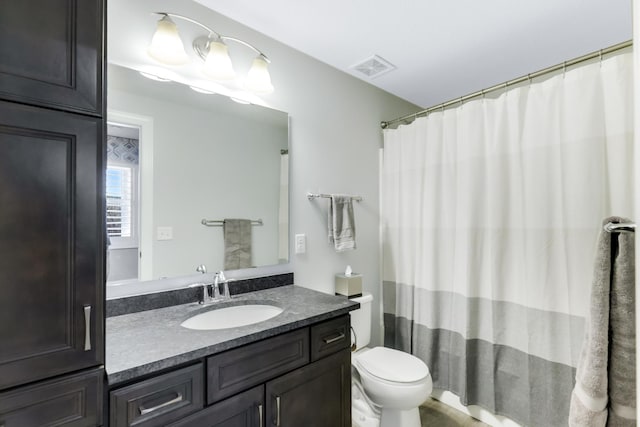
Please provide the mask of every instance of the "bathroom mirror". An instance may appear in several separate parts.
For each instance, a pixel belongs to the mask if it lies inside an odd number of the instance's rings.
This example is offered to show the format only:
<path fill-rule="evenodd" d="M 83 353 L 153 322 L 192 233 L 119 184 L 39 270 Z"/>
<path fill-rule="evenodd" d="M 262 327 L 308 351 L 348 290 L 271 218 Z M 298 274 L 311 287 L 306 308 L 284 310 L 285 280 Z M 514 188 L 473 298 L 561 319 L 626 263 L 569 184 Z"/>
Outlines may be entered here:
<path fill-rule="evenodd" d="M 209 272 L 225 269 L 225 245 L 223 225 L 225 219 L 251 219 L 251 262 L 243 269 L 288 263 L 288 161 L 288 114 L 262 106 L 238 103 L 225 96 L 198 92 L 184 84 L 173 81 L 156 81 L 142 76 L 138 71 L 110 63 L 108 67 L 108 111 L 107 228 L 109 237 L 107 285 L 116 285 L 196 274 L 196 268 L 203 263 Z"/>

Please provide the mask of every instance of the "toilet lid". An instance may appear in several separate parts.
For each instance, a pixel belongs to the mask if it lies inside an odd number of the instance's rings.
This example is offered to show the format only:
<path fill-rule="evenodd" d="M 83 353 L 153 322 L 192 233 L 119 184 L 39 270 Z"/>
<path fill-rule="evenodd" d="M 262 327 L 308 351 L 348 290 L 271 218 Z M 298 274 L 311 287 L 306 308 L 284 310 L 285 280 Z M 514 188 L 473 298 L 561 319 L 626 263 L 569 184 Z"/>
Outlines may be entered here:
<path fill-rule="evenodd" d="M 389 381 L 406 383 L 420 381 L 429 375 L 429 371 L 427 366 L 423 361 L 412 355 L 404 352 L 384 347 L 376 347 L 358 356 L 357 360 L 359 365 L 371 374 L 382 379 Z"/>

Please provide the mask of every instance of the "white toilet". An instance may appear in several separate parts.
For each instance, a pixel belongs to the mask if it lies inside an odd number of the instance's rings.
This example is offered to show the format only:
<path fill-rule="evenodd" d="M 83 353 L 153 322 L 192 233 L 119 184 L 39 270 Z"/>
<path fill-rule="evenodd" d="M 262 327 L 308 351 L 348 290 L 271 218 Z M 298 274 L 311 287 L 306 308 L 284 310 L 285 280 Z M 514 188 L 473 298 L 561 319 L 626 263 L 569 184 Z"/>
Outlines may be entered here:
<path fill-rule="evenodd" d="M 413 355 L 400 351 L 383 347 L 366 348 L 370 341 L 371 325 L 371 306 L 373 297 L 366 293 L 361 297 L 351 299 L 360 303 L 361 308 L 351 312 L 352 341 L 356 344 L 356 350 L 352 355 L 352 380 L 354 393 L 352 393 L 352 415 L 354 424 L 363 427 L 375 426 L 378 422 L 374 420 L 380 412 L 380 427 L 421 427 L 418 407 L 427 399 L 432 390 L 432 381 L 428 368 L 425 363 Z"/>

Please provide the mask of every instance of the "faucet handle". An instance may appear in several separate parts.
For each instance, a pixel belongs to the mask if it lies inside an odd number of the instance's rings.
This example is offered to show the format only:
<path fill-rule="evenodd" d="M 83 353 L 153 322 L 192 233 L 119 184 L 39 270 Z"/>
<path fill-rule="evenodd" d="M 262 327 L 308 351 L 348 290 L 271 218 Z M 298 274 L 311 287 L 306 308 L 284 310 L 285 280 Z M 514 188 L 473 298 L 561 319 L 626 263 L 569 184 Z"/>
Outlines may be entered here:
<path fill-rule="evenodd" d="M 219 287 L 219 283 L 216 279 L 212 285 L 213 294 L 212 297 L 215 301 L 219 300 L 221 296 Z"/>
<path fill-rule="evenodd" d="M 196 268 L 196 272 L 203 273 L 201 274 L 206 274 L 207 270 L 205 265 L 204 264 L 201 264 Z"/>
<path fill-rule="evenodd" d="M 230 299 L 231 297 L 229 287 L 229 281 L 224 281 L 223 284 L 224 282 L 223 298 L 226 299 Z"/>
<path fill-rule="evenodd" d="M 209 299 L 208 285 L 205 283 L 195 283 L 188 286 L 190 288 L 199 288 L 198 297 L 198 303 L 202 305 L 206 303 Z"/>

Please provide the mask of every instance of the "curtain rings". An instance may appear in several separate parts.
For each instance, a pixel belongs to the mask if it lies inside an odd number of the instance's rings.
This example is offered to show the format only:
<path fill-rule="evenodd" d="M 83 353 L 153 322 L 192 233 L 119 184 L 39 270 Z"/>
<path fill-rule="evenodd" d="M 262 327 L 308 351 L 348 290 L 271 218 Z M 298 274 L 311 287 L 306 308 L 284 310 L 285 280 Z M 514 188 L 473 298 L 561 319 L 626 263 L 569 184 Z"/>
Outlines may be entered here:
<path fill-rule="evenodd" d="M 603 57 L 603 53 L 602 48 L 601 51 L 600 49 L 598 53 L 599 61 L 599 66 L 602 67 Z"/>

